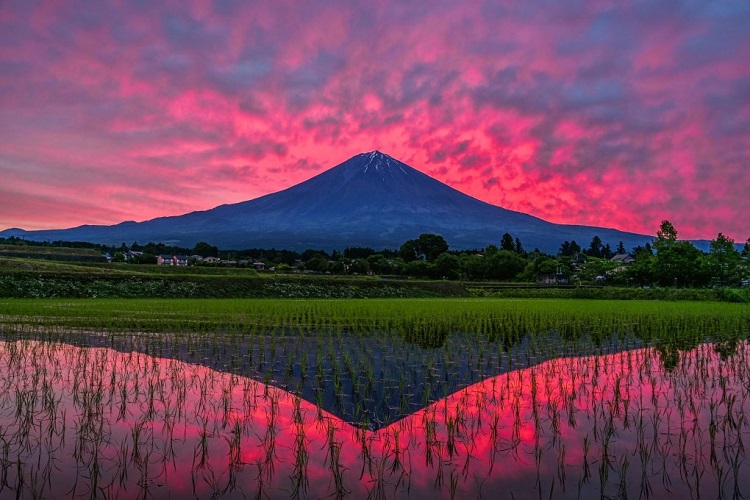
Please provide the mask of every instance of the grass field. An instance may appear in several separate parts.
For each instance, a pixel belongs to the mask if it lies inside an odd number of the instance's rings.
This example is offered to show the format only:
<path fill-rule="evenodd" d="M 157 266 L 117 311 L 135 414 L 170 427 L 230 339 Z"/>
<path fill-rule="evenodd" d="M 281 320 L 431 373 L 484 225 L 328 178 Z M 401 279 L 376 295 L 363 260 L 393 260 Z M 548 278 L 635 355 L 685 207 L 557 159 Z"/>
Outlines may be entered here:
<path fill-rule="evenodd" d="M 246 333 L 280 329 L 319 330 L 344 330 L 355 333 L 392 332 L 420 335 L 443 335 L 458 332 L 495 337 L 515 337 L 552 331 L 565 335 L 598 334 L 635 334 L 648 337 L 668 336 L 697 338 L 729 334 L 745 338 L 750 331 L 750 308 L 741 304 L 698 302 L 616 301 L 575 301 L 560 299 L 457 299 L 453 299 L 303 300 L 235 299 L 90 299 L 76 300 L 46 299 L 42 300 L 16 299 L 0 300 L 0 325 L 7 330 L 19 325 L 25 328 L 65 328 L 88 329 L 104 328 L 113 331 Z"/>

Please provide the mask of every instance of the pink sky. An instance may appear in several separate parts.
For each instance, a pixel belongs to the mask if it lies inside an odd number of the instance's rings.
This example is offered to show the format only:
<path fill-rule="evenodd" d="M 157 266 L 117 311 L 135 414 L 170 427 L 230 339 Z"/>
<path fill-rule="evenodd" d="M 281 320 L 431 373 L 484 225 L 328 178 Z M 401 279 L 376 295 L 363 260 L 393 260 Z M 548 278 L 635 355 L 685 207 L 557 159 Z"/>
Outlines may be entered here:
<path fill-rule="evenodd" d="M 0 2 L 0 228 L 44 229 L 151 219 L 247 200 L 294 185 L 361 152 L 379 149 L 474 197 L 555 222 L 605 226 L 653 235 L 665 217 L 687 238 L 713 238 L 720 231 L 742 242 L 750 236 L 750 6 L 744 1 L 611 2 L 601 1 L 547 2 L 386 2 L 274 1 L 253 5 L 239 1 L 187 2 L 30 2 L 22 0 Z"/>

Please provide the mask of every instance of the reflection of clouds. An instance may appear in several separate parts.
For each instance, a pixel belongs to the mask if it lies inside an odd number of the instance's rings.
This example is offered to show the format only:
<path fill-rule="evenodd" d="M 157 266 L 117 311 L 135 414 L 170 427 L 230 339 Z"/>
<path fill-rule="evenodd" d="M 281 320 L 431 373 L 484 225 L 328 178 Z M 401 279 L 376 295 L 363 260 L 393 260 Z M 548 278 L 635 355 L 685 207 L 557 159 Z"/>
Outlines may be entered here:
<path fill-rule="evenodd" d="M 590 2 L 583 7 L 570 4 L 483 2 L 480 6 L 440 2 L 426 9 L 396 2 L 338 5 L 289 1 L 250 6 L 232 2 L 174 5 L 6 5 L 0 15 L 0 162 L 22 161 L 44 170 L 36 179 L 41 197 L 59 187 L 51 178 L 63 158 L 75 158 L 80 168 L 64 167 L 66 176 L 87 191 L 125 191 L 130 199 L 156 197 L 159 187 L 170 183 L 189 203 L 167 193 L 168 202 L 187 211 L 243 200 L 279 190 L 310 176 L 306 169 L 280 180 L 272 174 L 286 156 L 326 169 L 359 152 L 380 149 L 422 170 L 432 169 L 457 188 L 482 199 L 558 222 L 610 225 L 652 234 L 662 218 L 670 218 L 686 237 L 711 237 L 720 230 L 742 241 L 746 237 L 741 215 L 750 208 L 743 189 L 748 183 L 750 112 L 748 105 L 749 11 L 745 4 L 679 2 L 665 7 L 636 3 L 613 6 Z M 73 196 L 60 192 L 61 206 L 51 215 L 29 191 L 25 219 L 50 227 L 92 222 L 85 214 L 65 211 Z M 228 184 L 211 173 L 218 164 L 225 169 L 253 167 L 261 180 L 248 189 Z M 181 177 L 151 167 L 148 157 L 192 167 Z M 128 208 L 140 220 L 165 214 L 146 202 Z M 0 200 L 0 227 L 22 216 Z M 22 185 L 29 175 L 13 172 L 9 185 Z M 59 143 L 58 149 L 22 147 L 26 144 Z M 644 184 L 662 195 L 640 197 Z M 690 207 L 702 206 L 703 220 L 697 222 Z M 105 172 L 99 180 L 85 173 L 93 170 Z M 106 207 L 117 223 L 118 206 Z M 502 180 L 488 189 L 486 179 Z"/>
<path fill-rule="evenodd" d="M 653 496 L 716 493 L 732 495 L 734 480 L 742 491 L 750 486 L 748 478 L 737 474 L 745 466 L 740 438 L 748 432 L 746 380 L 750 349 L 747 342 L 700 346 L 670 358 L 670 371 L 664 371 L 664 355 L 651 347 L 608 355 L 555 359 L 478 382 L 378 431 L 359 429 L 281 389 L 247 378 L 176 360 L 98 348 L 80 348 L 63 344 L 24 341 L 0 344 L 0 369 L 6 382 L 0 389 L 0 421 L 12 468 L 9 478 L 21 470 L 28 488 L 41 487 L 45 495 L 66 494 L 73 487 L 91 489 L 93 470 L 109 496 L 143 491 L 146 486 L 172 493 L 205 496 L 222 489 L 227 495 L 251 495 L 262 489 L 273 497 L 289 492 L 290 484 L 305 484 L 310 498 L 336 494 L 336 474 L 341 473 L 341 487 L 354 496 L 364 495 L 379 483 L 395 494 L 423 495 L 448 494 L 453 477 L 457 493 L 473 496 L 491 491 L 548 493 L 552 486 L 588 496 L 649 490 Z M 685 462 L 706 473 L 698 486 L 678 471 Z M 609 480 L 596 474 L 603 463 L 609 469 Z M 49 444 L 41 463 L 36 456 L 42 443 Z M 728 474 L 721 483 L 713 474 L 719 467 Z M 40 484 L 28 479 L 49 473 Z M 585 480 L 585 461 L 594 475 Z M 54 460 L 55 467 L 44 468 L 45 460 Z M 627 470 L 627 481 L 620 485 L 622 471 Z"/>

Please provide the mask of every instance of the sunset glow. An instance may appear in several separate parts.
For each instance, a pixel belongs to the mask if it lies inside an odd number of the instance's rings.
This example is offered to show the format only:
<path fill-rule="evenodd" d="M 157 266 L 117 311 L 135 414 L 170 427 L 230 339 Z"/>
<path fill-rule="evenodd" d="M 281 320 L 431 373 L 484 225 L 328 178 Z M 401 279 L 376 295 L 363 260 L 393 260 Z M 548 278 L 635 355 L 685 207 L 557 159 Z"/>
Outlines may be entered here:
<path fill-rule="evenodd" d="M 226 0 L 163 2 L 34 2 L 8 0 L 0 5 L 0 228 L 44 229 L 151 219 L 252 199 L 297 184 L 359 153 L 378 149 L 480 200 L 556 222 L 602 226 L 654 235 L 662 219 L 670 219 L 684 238 L 714 238 L 719 231 L 743 243 L 750 235 L 750 30 L 750 3 L 740 1 L 654 3 L 637 1 L 615 4 L 599 0 L 576 2 L 305 2 L 289 0 L 251 4 Z"/>

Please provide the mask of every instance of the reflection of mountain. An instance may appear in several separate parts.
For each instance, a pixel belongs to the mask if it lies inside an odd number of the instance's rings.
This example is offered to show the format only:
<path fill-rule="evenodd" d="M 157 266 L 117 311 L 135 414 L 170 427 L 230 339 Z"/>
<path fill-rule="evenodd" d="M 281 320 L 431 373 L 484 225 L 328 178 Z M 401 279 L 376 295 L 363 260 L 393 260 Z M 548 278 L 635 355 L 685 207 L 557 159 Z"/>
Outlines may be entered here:
<path fill-rule="evenodd" d="M 291 332 L 266 336 L 218 335 L 194 335 L 186 342 L 183 335 L 173 338 L 163 334 L 151 337 L 143 334 L 133 336 L 90 333 L 60 339 L 80 346 L 109 347 L 125 352 L 136 351 L 159 357 L 170 358 L 252 378 L 256 380 L 294 393 L 347 422 L 370 429 L 378 429 L 482 380 L 563 356 L 609 353 L 640 347 L 644 344 L 638 339 L 623 340 L 613 337 L 596 346 L 586 341 L 570 342 L 554 334 L 532 338 L 528 337 L 507 346 L 500 342 L 492 342 L 473 334 L 450 334 L 441 348 L 426 349 L 391 335 L 363 335 L 340 333 L 306 334 Z"/>
<path fill-rule="evenodd" d="M 284 390 L 248 378 L 177 360 L 103 348 L 81 348 L 57 342 L 0 342 L 0 435 L 3 445 L 0 497 L 61 497 L 84 496 L 125 497 L 319 498 L 330 497 L 377 498 L 496 497 L 543 497 L 621 498 L 642 495 L 655 498 L 740 497 L 750 486 L 743 440 L 750 430 L 750 397 L 747 392 L 750 344 L 741 341 L 726 360 L 709 344 L 683 354 L 671 373 L 663 371 L 657 350 L 646 348 L 599 356 L 562 357 L 485 379 L 378 430 L 359 429 Z"/>
<path fill-rule="evenodd" d="M 111 226 L 83 226 L 62 230 L 27 231 L 12 229 L 0 232 L 0 236 L 18 236 L 32 240 L 74 240 L 119 245 L 123 242 L 163 241 L 187 247 L 206 241 L 223 248 L 290 248 L 302 251 L 308 248 L 342 249 L 346 247 L 361 246 L 397 248 L 403 243 L 424 233 L 436 233 L 444 236 L 453 249 L 483 248 L 490 244 L 498 245 L 504 231 L 520 238 L 527 249 L 537 248 L 555 254 L 562 242 L 574 240 L 585 246 L 596 235 L 613 246 L 622 240 L 628 249 L 652 241 L 651 237 L 612 229 L 550 223 L 541 219 L 486 203 L 458 191 L 383 153 L 376 151 L 358 155 L 306 181 L 281 191 L 248 201 L 172 217 L 162 217 L 143 222 L 125 222 Z"/>

